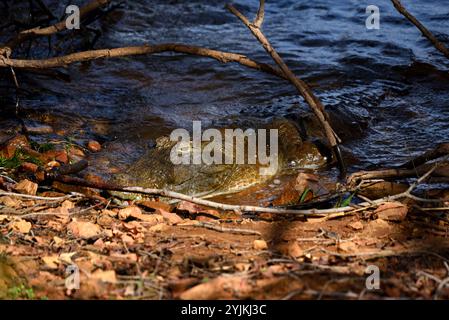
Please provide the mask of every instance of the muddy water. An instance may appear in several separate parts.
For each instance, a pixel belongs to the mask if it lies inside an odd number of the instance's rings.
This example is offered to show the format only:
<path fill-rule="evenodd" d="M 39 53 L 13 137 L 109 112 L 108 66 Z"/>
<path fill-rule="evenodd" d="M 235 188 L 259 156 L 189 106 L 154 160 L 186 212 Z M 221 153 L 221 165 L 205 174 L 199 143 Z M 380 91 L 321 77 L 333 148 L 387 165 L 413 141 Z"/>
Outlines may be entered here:
<path fill-rule="evenodd" d="M 381 30 L 365 29 L 366 4 L 356 0 L 335 1 L 327 0 L 305 1 L 279 0 L 268 2 L 264 31 L 292 69 L 311 84 L 328 109 L 343 118 L 352 120 L 344 135 L 344 145 L 358 160 L 351 170 L 374 166 L 396 164 L 448 138 L 449 130 L 449 64 L 392 6 L 389 0 L 379 0 L 368 3 L 378 5 L 381 11 Z M 89 65 L 74 65 L 63 71 L 72 77 L 69 83 L 43 76 L 20 74 L 18 79 L 28 91 L 21 95 L 21 103 L 28 122 L 48 122 L 66 135 L 81 143 L 92 137 L 105 143 L 106 149 L 92 161 L 92 170 L 105 170 L 112 165 L 123 166 L 140 156 L 153 138 L 179 127 L 191 128 L 192 120 L 202 120 L 205 126 L 217 123 L 238 123 L 248 118 L 265 118 L 278 115 L 293 115 L 307 112 L 307 107 L 291 86 L 279 79 L 235 65 L 223 65 L 210 59 L 172 54 L 160 54 L 152 56 L 127 58 L 95 62 Z M 95 48 L 115 47 L 148 43 L 178 42 L 243 53 L 257 60 L 271 63 L 265 52 L 241 23 L 224 9 L 225 1 L 150 1 L 138 0 L 125 3 L 126 10 L 117 10 L 95 26 L 103 32 Z M 428 0 L 424 1 L 404 1 L 405 5 L 430 29 L 449 45 L 449 1 Z M 14 101 L 10 82 L 1 82 L 2 122 L 4 128 L 12 125 L 10 120 Z M 251 16 L 256 12 L 258 1 L 236 1 L 242 11 Z M 30 53 L 36 57 L 44 57 L 48 54 L 42 41 L 41 48 Z M 61 12 L 61 5 L 54 1 L 51 9 Z M 69 48 L 61 47 L 61 53 L 68 52 Z"/>

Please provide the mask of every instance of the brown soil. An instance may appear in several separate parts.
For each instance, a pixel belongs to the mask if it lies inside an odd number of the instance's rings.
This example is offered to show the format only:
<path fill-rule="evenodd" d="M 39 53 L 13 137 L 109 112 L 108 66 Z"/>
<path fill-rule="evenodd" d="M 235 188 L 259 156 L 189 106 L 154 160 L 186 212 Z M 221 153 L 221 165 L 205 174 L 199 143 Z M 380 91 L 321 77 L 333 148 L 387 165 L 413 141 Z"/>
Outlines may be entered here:
<path fill-rule="evenodd" d="M 184 219 L 175 225 L 161 215 L 161 209 L 154 211 L 148 207 L 158 207 L 153 202 L 127 211 L 138 211 L 141 216 L 120 214 L 120 209 L 97 203 L 94 209 L 91 201 L 79 200 L 74 208 L 67 199 L 64 204 L 58 203 L 55 208 L 42 211 L 54 213 L 50 215 L 31 215 L 21 221 L 32 222 L 30 232 L 11 227 L 15 220 L 2 209 L 2 238 L 0 249 L 7 262 L 3 262 L 20 274 L 27 288 L 33 288 L 36 298 L 64 299 L 71 298 L 96 299 L 175 299 L 179 298 L 200 299 L 204 298 L 299 299 L 336 298 L 351 299 L 406 298 L 449 298 L 449 288 L 437 286 L 448 276 L 449 244 L 448 222 L 428 219 L 419 214 L 409 213 L 406 220 L 398 223 L 381 220 L 366 212 L 333 220 L 268 217 L 264 220 L 239 217 L 220 220 L 209 215 L 199 215 L 187 212 L 176 212 Z M 67 291 L 65 287 L 66 267 L 73 262 L 80 268 L 80 290 Z M 380 289 L 367 291 L 365 283 L 369 274 L 364 272 L 370 264 L 380 268 Z M 73 222 L 91 221 L 98 229 L 91 235 L 76 231 L 72 226 Z M 14 199 L 16 212 L 41 205 L 48 207 L 48 201 L 27 201 Z M 235 234 L 239 229 L 258 231 L 260 235 Z M 226 227 L 225 232 L 204 228 L 210 224 Z M 193 226 L 199 219 L 203 226 Z M 263 249 L 263 242 L 254 240 L 264 240 L 268 247 Z"/>

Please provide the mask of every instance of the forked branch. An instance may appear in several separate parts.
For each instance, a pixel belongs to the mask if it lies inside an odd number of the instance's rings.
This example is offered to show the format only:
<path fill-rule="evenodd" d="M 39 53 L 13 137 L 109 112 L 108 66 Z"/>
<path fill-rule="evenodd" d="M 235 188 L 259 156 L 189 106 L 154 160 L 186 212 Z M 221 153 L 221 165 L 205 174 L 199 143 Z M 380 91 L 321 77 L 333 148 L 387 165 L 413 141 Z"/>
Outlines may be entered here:
<path fill-rule="evenodd" d="M 251 23 L 244 15 L 233 6 L 229 4 L 226 6 L 228 10 L 241 20 L 257 39 L 283 72 L 288 80 L 292 83 L 311 108 L 318 119 L 324 131 L 328 141 L 334 152 L 339 164 L 342 176 L 345 176 L 346 172 L 346 168 L 340 152 L 339 145 L 341 141 L 330 125 L 328 116 L 321 101 L 315 96 L 309 86 L 302 80 L 297 77 L 293 73 L 273 47 L 269 41 L 260 29 L 264 14 L 264 1 L 260 0 L 260 4 L 258 13 L 255 22 Z"/>

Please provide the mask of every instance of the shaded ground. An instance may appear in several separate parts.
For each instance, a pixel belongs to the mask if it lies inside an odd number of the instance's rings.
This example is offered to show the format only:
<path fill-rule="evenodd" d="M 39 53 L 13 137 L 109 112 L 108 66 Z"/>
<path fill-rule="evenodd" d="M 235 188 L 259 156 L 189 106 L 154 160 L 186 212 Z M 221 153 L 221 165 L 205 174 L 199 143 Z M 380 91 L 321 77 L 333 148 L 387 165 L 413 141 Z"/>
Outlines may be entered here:
<path fill-rule="evenodd" d="M 407 219 L 401 223 L 387 222 L 365 212 L 332 220 L 316 219 L 281 219 L 252 220 L 230 215 L 230 219 L 218 219 L 221 214 L 210 209 L 206 215 L 198 214 L 202 209 L 183 202 L 183 210 L 172 210 L 178 214 L 168 214 L 169 207 L 161 202 L 145 202 L 122 209 L 90 200 L 74 199 L 53 201 L 27 200 L 3 196 L 0 200 L 3 204 L 0 210 L 1 230 L 0 296 L 12 298 L 63 299 L 69 298 L 100 299 L 168 299 L 174 298 L 303 299 L 332 298 L 356 299 L 401 298 L 449 298 L 449 288 L 440 282 L 449 276 L 449 235 L 447 222 L 429 219 L 419 214 L 409 214 Z M 80 268 L 80 289 L 69 292 L 65 287 L 66 267 L 74 263 Z M 380 290 L 366 290 L 366 269 L 370 264 L 380 268 Z M 235 234 L 239 229 L 261 233 L 249 235 Z M 204 228 L 210 225 L 225 227 L 225 232 Z M 65 196 L 46 192 L 46 196 Z M 18 212 L 27 215 L 18 218 Z M 201 226 L 193 226 L 200 221 Z"/>

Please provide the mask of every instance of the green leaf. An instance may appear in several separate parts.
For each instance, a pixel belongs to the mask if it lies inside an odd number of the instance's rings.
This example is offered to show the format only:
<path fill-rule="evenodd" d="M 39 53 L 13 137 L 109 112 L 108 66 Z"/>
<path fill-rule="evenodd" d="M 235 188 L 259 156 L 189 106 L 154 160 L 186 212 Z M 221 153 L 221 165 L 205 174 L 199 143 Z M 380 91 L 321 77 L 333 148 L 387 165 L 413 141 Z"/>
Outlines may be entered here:
<path fill-rule="evenodd" d="M 355 194 L 354 192 L 353 194 L 352 194 L 343 201 L 339 206 L 340 207 L 345 207 L 349 205 L 350 205 L 351 202 Z"/>
<path fill-rule="evenodd" d="M 303 192 L 300 198 L 299 203 L 303 203 L 305 201 L 306 197 L 311 190 L 307 187 L 306 188 Z"/>

